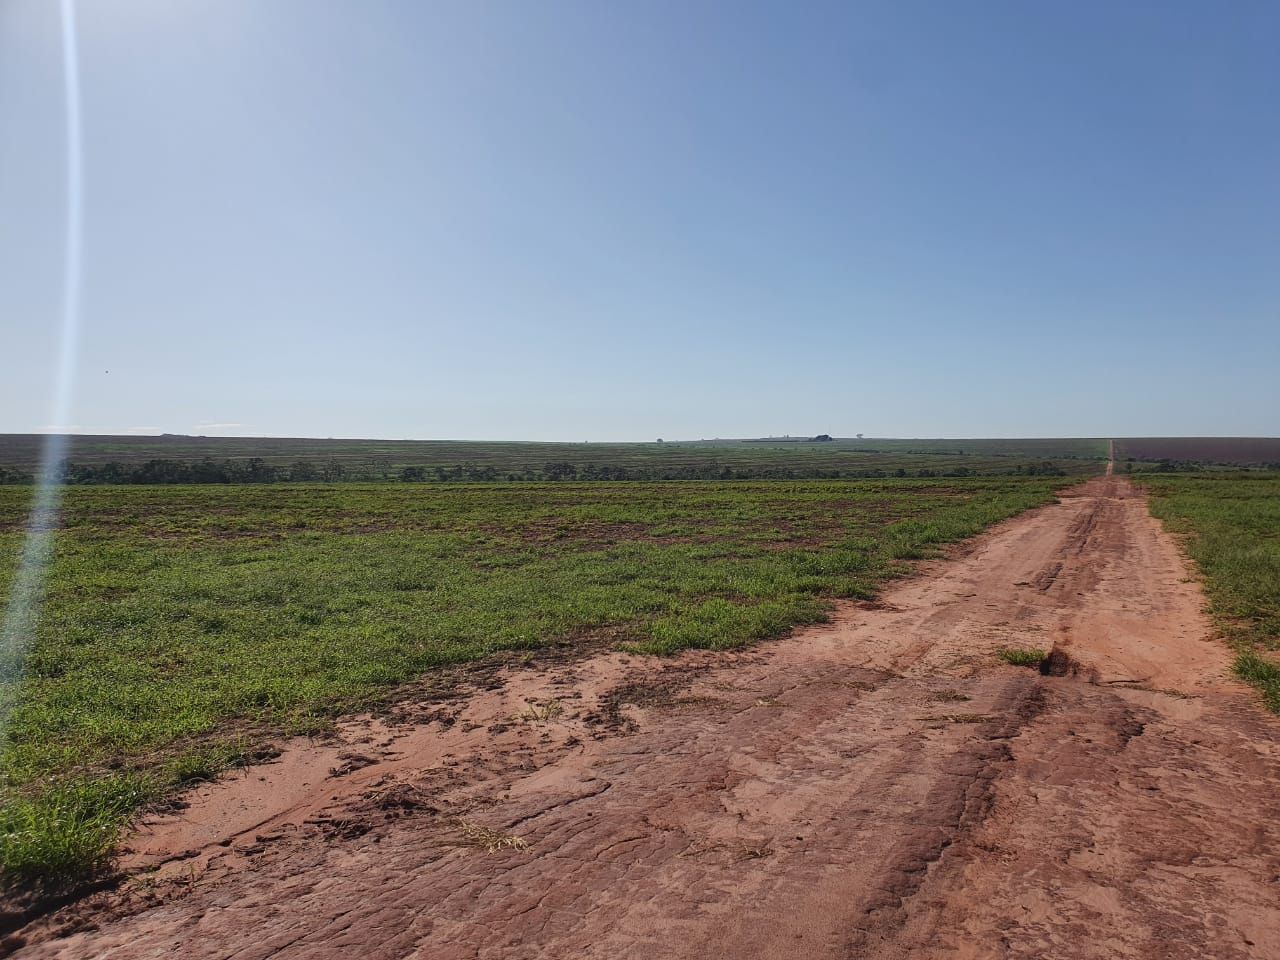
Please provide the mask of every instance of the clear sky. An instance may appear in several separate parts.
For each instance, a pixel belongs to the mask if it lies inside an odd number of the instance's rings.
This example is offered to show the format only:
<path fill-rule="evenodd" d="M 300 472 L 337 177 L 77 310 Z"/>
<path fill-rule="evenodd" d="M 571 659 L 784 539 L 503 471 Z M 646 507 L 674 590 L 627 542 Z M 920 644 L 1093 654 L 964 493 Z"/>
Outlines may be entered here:
<path fill-rule="evenodd" d="M 1276 2 L 1033 3 L 457 2 L 333 0 L 79 0 L 85 172 L 83 330 L 71 426 L 83 431 L 591 440 L 815 433 L 920 436 L 1280 434 L 1280 11 Z M 58 7 L 49 0 L 0 0 L 0 432 L 48 428 L 61 292 L 66 147 Z"/>

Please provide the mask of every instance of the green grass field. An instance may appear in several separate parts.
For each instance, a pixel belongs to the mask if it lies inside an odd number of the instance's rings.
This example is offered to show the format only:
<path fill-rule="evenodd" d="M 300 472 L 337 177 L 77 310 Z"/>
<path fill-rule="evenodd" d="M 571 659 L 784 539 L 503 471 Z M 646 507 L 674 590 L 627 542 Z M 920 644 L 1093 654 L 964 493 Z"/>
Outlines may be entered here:
<path fill-rule="evenodd" d="M 496 653 L 565 644 L 586 651 L 605 643 L 657 654 L 688 647 L 729 648 L 821 619 L 831 597 L 868 597 L 907 561 L 1049 499 L 1062 478 L 700 483 L 582 483 L 91 487 L 69 488 L 42 618 L 0 758 L 0 868 L 20 884 L 82 876 L 101 864 L 131 812 L 183 782 L 207 776 L 255 751 L 273 734 L 321 730 L 336 716 L 392 697 L 397 684 Z M 12 577 L 31 489 L 0 488 L 0 597 Z"/>
<path fill-rule="evenodd" d="M 1188 551 L 1203 573 L 1212 616 L 1237 649 L 1236 672 L 1261 690 L 1268 707 L 1280 714 L 1280 671 L 1275 653 L 1280 647 L 1280 473 L 1269 473 L 1143 477 L 1142 483 L 1152 492 L 1151 511 L 1174 531 L 1185 536 Z"/>

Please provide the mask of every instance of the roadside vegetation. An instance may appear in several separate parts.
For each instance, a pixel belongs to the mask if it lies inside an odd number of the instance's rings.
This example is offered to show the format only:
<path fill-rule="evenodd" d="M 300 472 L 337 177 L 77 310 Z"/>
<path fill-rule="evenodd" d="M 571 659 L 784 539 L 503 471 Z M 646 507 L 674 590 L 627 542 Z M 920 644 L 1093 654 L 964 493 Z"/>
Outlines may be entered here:
<path fill-rule="evenodd" d="M 1187 550 L 1204 574 L 1210 612 L 1219 628 L 1238 650 L 1235 668 L 1239 676 L 1258 687 L 1268 707 L 1280 714 L 1280 589 L 1280 472 L 1183 476 L 1146 476 L 1141 481 L 1152 494 L 1151 511 L 1172 530 L 1185 536 Z"/>
<path fill-rule="evenodd" d="M 584 651 L 606 644 L 658 655 L 690 647 L 731 648 L 822 619 L 833 597 L 867 598 L 909 561 L 1051 498 L 1061 478 L 1016 478 L 707 483 L 587 483 L 77 487 L 68 490 L 43 613 L 0 753 L 0 870 L 19 887 L 80 879 L 102 866 L 129 815 L 179 784 L 213 776 L 229 764 L 253 761 L 273 736 L 324 730 L 336 715 L 384 702 L 396 685 L 498 653 L 551 646 Z M 0 488 L 0 601 L 11 579 L 31 496 L 30 487 Z"/>

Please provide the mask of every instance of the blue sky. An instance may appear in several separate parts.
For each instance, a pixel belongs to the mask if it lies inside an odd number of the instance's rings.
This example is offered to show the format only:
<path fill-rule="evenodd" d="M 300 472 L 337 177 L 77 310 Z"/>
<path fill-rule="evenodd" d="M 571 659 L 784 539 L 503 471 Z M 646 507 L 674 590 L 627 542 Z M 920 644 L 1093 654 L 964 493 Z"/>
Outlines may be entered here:
<path fill-rule="evenodd" d="M 70 424 L 81 431 L 595 440 L 807 433 L 932 436 L 1280 434 L 1280 7 L 1272 3 L 458 3 L 290 0 L 79 0 L 85 183 L 82 341 Z M 48 428 L 61 290 L 65 139 L 57 5 L 45 0 L 0 1 L 0 432 Z"/>

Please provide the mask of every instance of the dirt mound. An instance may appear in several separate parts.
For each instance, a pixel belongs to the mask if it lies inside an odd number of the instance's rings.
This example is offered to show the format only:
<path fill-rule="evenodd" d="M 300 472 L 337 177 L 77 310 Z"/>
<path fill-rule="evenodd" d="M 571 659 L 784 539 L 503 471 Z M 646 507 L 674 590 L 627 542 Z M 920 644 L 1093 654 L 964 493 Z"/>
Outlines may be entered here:
<path fill-rule="evenodd" d="M 1080 663 L 1064 650 L 1055 646 L 1039 665 L 1039 671 L 1043 676 L 1062 677 L 1074 677 L 1081 678 L 1091 681 L 1097 681 L 1097 672 Z"/>

